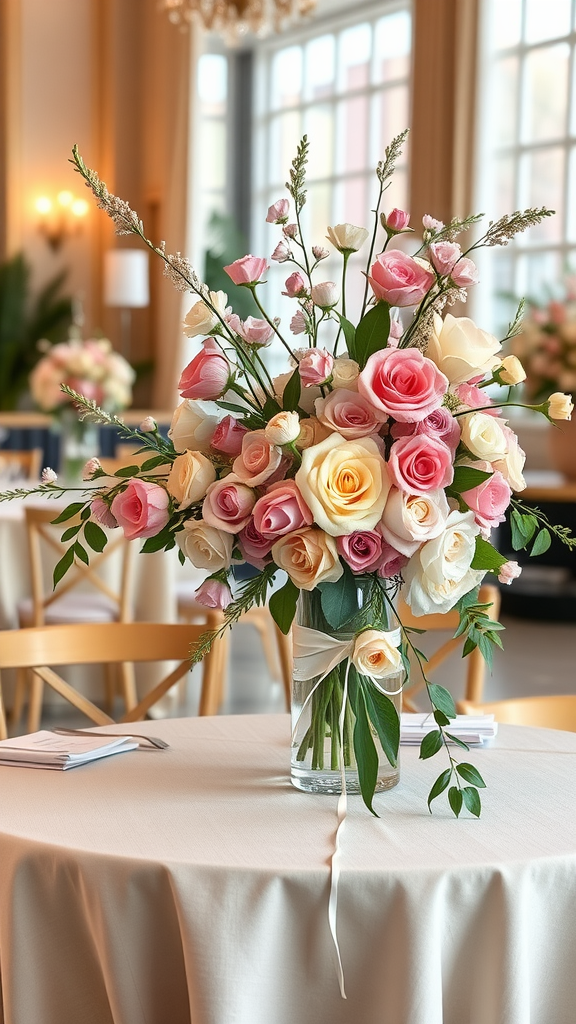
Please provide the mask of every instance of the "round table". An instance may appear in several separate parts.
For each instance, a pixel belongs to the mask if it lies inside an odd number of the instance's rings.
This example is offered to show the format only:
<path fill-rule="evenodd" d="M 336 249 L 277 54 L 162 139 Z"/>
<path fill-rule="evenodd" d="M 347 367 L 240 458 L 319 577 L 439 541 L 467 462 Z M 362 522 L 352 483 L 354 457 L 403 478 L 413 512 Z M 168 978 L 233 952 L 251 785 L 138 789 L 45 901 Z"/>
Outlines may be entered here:
<path fill-rule="evenodd" d="M 357 797 L 351 797 L 343 835 L 338 928 L 348 999 L 340 999 L 327 916 L 329 869 L 336 824 L 336 798 L 300 793 L 288 784 L 289 716 L 258 716 L 171 720 L 138 725 L 170 742 L 168 751 L 138 750 L 65 772 L 0 767 L 0 975 L 5 1024 L 427 1024 L 574 1024 L 576 1007 L 576 734 L 502 726 L 495 747 L 467 754 L 487 779 L 482 818 L 454 820 L 441 797 L 428 815 L 426 793 L 444 765 L 441 756 L 419 763 L 417 748 L 401 748 L 402 778 L 396 790 L 375 796 L 379 819 L 371 817 Z"/>

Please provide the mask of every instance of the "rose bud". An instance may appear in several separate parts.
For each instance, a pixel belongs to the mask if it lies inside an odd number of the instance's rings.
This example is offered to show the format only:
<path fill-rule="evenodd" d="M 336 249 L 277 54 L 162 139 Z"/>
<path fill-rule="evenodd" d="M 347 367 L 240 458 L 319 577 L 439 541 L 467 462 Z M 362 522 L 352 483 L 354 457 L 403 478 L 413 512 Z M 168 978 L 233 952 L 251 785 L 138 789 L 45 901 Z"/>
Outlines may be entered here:
<path fill-rule="evenodd" d="M 274 445 L 280 446 L 293 443 L 300 436 L 300 421 L 297 413 L 290 411 L 281 411 L 272 417 L 264 429 L 264 435 L 267 441 Z"/>
<path fill-rule="evenodd" d="M 224 270 L 235 284 L 241 286 L 251 286 L 261 281 L 268 267 L 266 259 L 253 256 L 249 254 L 224 267 Z"/>
<path fill-rule="evenodd" d="M 311 294 L 312 300 L 314 304 L 323 309 L 329 309 L 337 304 L 339 297 L 339 290 L 334 282 L 323 282 L 317 284 L 312 287 Z"/>
<path fill-rule="evenodd" d="M 294 272 L 285 281 L 285 290 L 281 294 L 293 298 L 298 297 L 305 293 L 305 283 L 302 275 L 298 272 Z"/>
<path fill-rule="evenodd" d="M 519 359 L 513 355 L 509 355 L 502 360 L 502 365 L 493 371 L 495 379 L 500 383 L 511 386 L 519 384 L 526 379 L 526 373 Z"/>
<path fill-rule="evenodd" d="M 520 576 L 522 570 L 519 564 L 515 561 L 508 561 L 500 567 L 498 575 L 498 581 L 503 584 L 510 585 L 512 581 Z"/>
<path fill-rule="evenodd" d="M 410 213 L 397 208 L 394 208 L 384 219 L 383 225 L 388 234 L 390 235 L 413 229 L 409 229 Z"/>
<path fill-rule="evenodd" d="M 367 239 L 369 233 L 365 228 L 356 226 L 348 223 L 344 223 L 327 228 L 327 238 L 340 252 L 347 253 L 358 251 Z"/>
<path fill-rule="evenodd" d="M 574 404 L 569 394 L 561 393 L 553 393 L 544 405 L 544 409 L 551 419 L 560 420 L 571 420 L 571 415 L 574 408 Z"/>
<path fill-rule="evenodd" d="M 195 592 L 195 600 L 200 604 L 208 608 L 217 609 L 224 611 L 233 600 L 230 588 L 227 583 L 214 579 L 206 579 Z"/>

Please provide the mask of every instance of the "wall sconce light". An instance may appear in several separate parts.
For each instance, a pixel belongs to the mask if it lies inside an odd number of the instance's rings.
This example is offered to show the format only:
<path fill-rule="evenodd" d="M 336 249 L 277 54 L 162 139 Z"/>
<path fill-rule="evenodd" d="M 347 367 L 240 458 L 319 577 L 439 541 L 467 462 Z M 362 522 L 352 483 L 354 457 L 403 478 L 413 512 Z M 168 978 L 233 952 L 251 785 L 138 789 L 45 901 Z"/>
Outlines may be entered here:
<path fill-rule="evenodd" d="M 45 195 L 37 198 L 35 202 L 35 209 L 39 216 L 38 221 L 38 230 L 45 238 L 51 249 L 56 252 L 60 249 L 65 240 L 81 233 L 83 220 L 88 212 L 89 206 L 88 201 L 76 197 L 70 190 L 62 190 L 57 195 L 55 201 Z"/>

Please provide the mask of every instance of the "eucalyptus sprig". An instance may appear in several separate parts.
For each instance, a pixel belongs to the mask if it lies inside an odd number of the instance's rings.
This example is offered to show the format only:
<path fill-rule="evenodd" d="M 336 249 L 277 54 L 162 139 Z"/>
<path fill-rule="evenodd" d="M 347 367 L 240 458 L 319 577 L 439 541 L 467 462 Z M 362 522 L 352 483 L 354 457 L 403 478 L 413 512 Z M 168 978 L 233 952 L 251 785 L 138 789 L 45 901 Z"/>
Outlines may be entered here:
<path fill-rule="evenodd" d="M 530 556 L 536 556 L 545 552 L 551 546 L 552 534 L 570 550 L 576 550 L 576 538 L 568 527 L 560 526 L 550 523 L 546 515 L 539 508 L 527 505 L 517 498 L 511 498 L 511 505 L 512 509 L 510 518 L 512 546 L 515 551 L 525 549 L 532 543 Z"/>
<path fill-rule="evenodd" d="M 491 607 L 491 603 L 478 603 L 478 590 L 474 590 L 462 597 L 456 606 L 460 617 L 458 628 L 454 634 L 454 638 L 466 637 L 463 648 L 462 657 L 470 655 L 474 649 L 478 648 L 488 666 L 492 667 L 493 646 L 503 647 L 499 634 L 505 627 L 500 623 L 489 616 L 488 611 Z"/>

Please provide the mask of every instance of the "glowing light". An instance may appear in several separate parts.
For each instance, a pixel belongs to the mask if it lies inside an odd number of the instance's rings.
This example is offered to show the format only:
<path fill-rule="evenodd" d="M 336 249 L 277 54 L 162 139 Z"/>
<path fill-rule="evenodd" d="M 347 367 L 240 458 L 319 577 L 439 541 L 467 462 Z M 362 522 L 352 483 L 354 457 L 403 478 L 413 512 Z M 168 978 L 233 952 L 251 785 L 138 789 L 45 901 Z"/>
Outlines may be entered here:
<path fill-rule="evenodd" d="M 88 213 L 89 205 L 87 201 L 83 199 L 74 199 L 72 203 L 70 208 L 72 213 L 77 217 L 84 217 Z"/>
<path fill-rule="evenodd" d="M 63 190 L 58 193 L 57 197 L 57 201 L 59 205 L 66 208 L 71 206 L 74 201 L 74 197 L 72 192 L 68 190 Z"/>
<path fill-rule="evenodd" d="M 36 211 L 42 215 L 48 214 L 52 209 L 52 201 L 46 196 L 41 196 L 36 199 L 35 203 L 35 207 Z"/>

